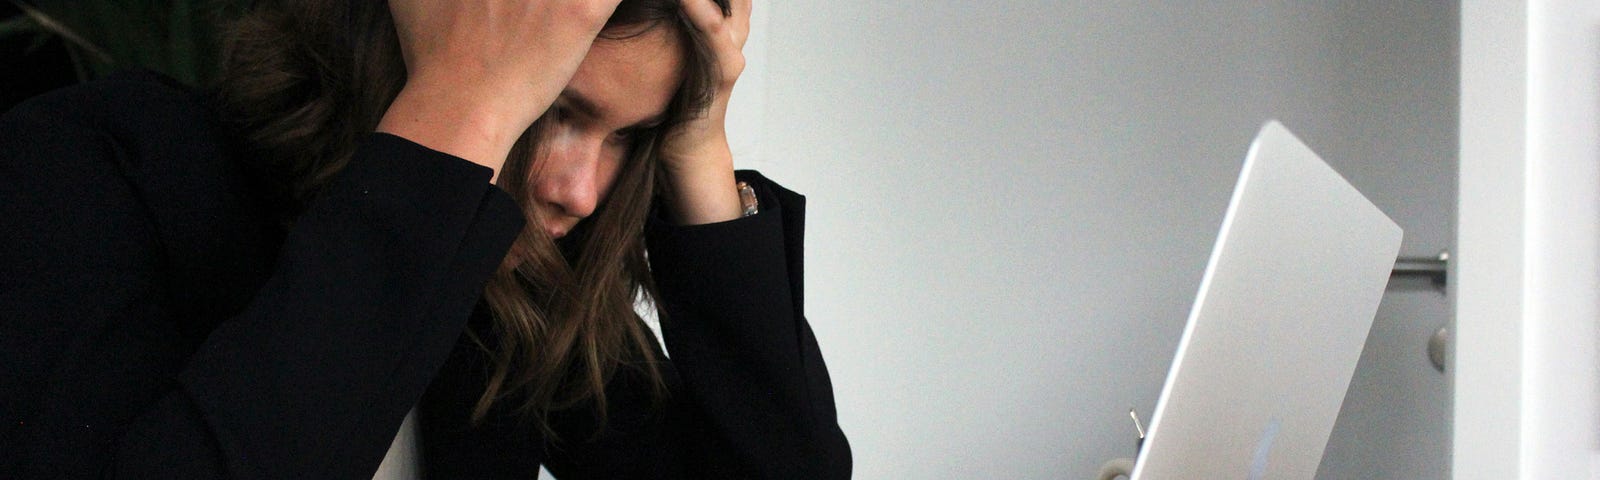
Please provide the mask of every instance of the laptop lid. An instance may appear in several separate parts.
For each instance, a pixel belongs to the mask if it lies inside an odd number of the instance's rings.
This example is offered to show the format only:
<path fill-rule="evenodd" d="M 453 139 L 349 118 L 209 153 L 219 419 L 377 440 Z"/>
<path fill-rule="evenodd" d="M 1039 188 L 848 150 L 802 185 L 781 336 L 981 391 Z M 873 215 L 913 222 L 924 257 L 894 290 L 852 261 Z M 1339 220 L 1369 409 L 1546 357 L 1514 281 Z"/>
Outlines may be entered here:
<path fill-rule="evenodd" d="M 1400 247 L 1402 230 L 1277 121 L 1265 124 L 1251 145 L 1134 470 L 1132 480 L 1231 478 L 1309 479 L 1314 477 Z"/>

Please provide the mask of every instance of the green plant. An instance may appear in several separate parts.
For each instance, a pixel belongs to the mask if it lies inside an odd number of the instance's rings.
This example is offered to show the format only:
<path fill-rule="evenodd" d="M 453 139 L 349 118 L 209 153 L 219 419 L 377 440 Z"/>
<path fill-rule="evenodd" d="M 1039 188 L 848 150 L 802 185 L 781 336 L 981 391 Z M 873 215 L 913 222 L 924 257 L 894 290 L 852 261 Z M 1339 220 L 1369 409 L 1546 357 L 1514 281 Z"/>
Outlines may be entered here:
<path fill-rule="evenodd" d="M 20 10 L 20 14 L 0 22 L 0 37 L 35 34 L 36 38 L 60 37 L 67 47 L 80 80 L 98 78 L 120 69 L 140 67 L 160 72 L 190 85 L 202 85 L 215 76 L 220 57 L 220 23 L 246 9 L 249 0 L 128 0 L 106 1 L 64 0 L 8 0 Z"/>

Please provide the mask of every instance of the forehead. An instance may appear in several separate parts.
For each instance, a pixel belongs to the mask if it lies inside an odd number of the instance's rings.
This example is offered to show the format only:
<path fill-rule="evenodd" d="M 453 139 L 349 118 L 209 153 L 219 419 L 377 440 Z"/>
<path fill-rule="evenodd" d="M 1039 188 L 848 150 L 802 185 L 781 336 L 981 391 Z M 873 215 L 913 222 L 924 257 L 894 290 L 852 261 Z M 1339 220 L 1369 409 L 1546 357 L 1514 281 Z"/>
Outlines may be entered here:
<path fill-rule="evenodd" d="M 596 39 L 563 94 L 577 95 L 594 104 L 605 122 L 623 126 L 659 115 L 666 109 L 682 80 L 684 60 L 678 37 L 671 28 L 654 28 L 627 38 L 612 39 L 602 38 Z"/>

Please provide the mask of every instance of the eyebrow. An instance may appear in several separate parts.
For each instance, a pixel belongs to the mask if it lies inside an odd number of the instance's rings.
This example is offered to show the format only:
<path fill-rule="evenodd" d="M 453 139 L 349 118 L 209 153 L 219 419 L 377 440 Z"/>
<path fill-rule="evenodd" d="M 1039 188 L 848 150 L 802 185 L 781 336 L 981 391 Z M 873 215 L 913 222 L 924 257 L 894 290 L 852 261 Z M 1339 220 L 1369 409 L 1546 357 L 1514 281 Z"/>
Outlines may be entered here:
<path fill-rule="evenodd" d="M 562 91 L 558 97 L 558 101 L 566 107 L 575 111 L 580 115 L 591 118 L 601 118 L 605 112 L 594 102 L 580 92 L 569 88 Z M 666 112 L 662 112 L 634 123 L 618 131 L 650 129 L 664 123 L 666 119 Z"/>

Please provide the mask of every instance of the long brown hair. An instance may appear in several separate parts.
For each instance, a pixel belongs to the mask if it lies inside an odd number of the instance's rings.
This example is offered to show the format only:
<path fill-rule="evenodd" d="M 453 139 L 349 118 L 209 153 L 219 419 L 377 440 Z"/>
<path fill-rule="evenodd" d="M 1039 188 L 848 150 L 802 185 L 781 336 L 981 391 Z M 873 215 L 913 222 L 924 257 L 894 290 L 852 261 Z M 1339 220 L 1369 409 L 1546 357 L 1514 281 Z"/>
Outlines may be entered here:
<path fill-rule="evenodd" d="M 685 55 L 684 79 L 669 105 L 665 124 L 637 137 L 611 191 L 597 211 L 557 246 L 540 227 L 533 208 L 523 205 L 529 221 L 499 269 L 488 281 L 483 295 L 494 318 L 491 338 L 472 337 L 491 359 L 488 383 L 472 415 L 480 421 L 497 401 L 514 401 L 514 411 L 552 436 L 547 420 L 549 412 L 591 403 L 604 416 L 605 386 L 620 367 L 642 370 L 659 387 L 661 383 L 652 336 L 632 308 L 636 299 L 649 299 L 653 291 L 643 241 L 643 227 L 660 180 L 654 149 L 673 127 L 703 113 L 714 95 L 716 66 L 708 46 L 680 10 L 677 0 L 622 0 L 597 41 L 631 37 L 659 27 L 676 30 Z M 215 98 L 223 117 L 248 143 L 252 164 L 291 220 L 350 159 L 360 138 L 373 130 L 406 81 L 406 73 L 387 3 L 316 0 L 264 1 L 232 26 Z M 550 119 L 541 118 L 517 141 L 500 175 L 500 185 L 519 202 L 526 202 L 541 132 Z M 725 13 L 729 11 L 726 0 L 716 0 Z"/>

